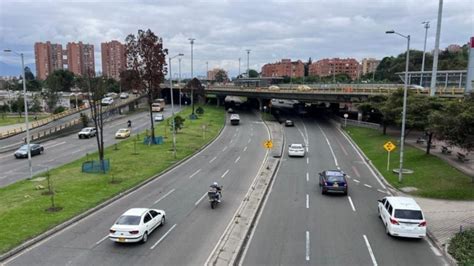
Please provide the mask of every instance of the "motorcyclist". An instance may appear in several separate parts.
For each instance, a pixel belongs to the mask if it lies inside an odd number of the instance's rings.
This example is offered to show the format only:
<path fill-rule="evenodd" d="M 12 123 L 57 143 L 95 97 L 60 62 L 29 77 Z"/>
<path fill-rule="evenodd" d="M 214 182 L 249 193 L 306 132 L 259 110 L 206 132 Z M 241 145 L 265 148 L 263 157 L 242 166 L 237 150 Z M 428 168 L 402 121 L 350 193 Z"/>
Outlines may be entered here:
<path fill-rule="evenodd" d="M 222 186 L 219 186 L 217 182 L 213 182 L 213 184 L 209 186 L 217 192 L 218 198 L 218 202 L 220 202 L 222 195 Z"/>
<path fill-rule="evenodd" d="M 128 128 L 131 128 L 131 124 L 132 124 L 131 120 L 128 120 L 127 122 Z"/>

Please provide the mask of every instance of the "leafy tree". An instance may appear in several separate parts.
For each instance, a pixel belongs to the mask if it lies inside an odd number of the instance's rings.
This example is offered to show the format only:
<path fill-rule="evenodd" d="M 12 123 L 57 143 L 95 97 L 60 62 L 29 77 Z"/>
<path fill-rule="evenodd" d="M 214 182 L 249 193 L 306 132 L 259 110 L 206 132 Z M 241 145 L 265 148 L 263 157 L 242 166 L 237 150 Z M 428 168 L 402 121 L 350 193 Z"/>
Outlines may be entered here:
<path fill-rule="evenodd" d="M 224 70 L 220 70 L 216 73 L 215 78 L 215 80 L 218 82 L 225 82 L 229 80 L 227 74 Z"/>
<path fill-rule="evenodd" d="M 190 115 L 191 119 L 194 119 L 198 117 L 195 114 L 194 104 L 196 100 L 203 99 L 205 95 L 204 88 L 201 83 L 199 79 L 195 78 L 194 78 L 188 82 L 184 88 L 191 91 L 192 103 L 192 114 Z"/>
<path fill-rule="evenodd" d="M 13 111 L 18 113 L 21 118 L 22 112 L 24 112 L 24 100 L 23 96 L 18 96 L 12 103 L 12 107 L 11 105 L 12 111 Z"/>
<path fill-rule="evenodd" d="M 185 119 L 178 115 L 176 115 L 174 121 L 175 119 L 175 128 L 176 132 L 174 133 L 176 133 L 180 130 L 182 129 Z M 173 127 L 172 122 L 170 126 L 171 132 L 173 129 Z"/>
<path fill-rule="evenodd" d="M 35 80 L 35 77 L 33 73 L 32 73 L 30 68 L 29 67 L 25 67 L 25 77 L 27 81 L 30 81 Z"/>
<path fill-rule="evenodd" d="M 162 83 L 167 72 L 165 56 L 168 54 L 168 50 L 163 48 L 163 40 L 157 36 L 149 29 L 147 31 L 139 30 L 137 36 L 131 34 L 127 36 L 125 41 L 127 61 L 127 67 L 132 70 L 134 76 L 134 80 L 141 83 L 138 89 L 147 94 L 149 108 L 151 127 L 151 138 L 153 142 L 155 140 L 154 121 L 151 106 L 155 97 L 161 92 L 160 84 Z"/>
<path fill-rule="evenodd" d="M 139 74 L 136 70 L 129 69 L 122 71 L 120 74 L 120 85 L 123 91 L 130 91 L 135 89 L 141 91 L 142 91 L 141 86 L 143 86 L 142 82 L 136 78 Z"/>
<path fill-rule="evenodd" d="M 120 91 L 120 83 L 116 80 L 112 78 L 108 78 L 104 81 L 106 81 L 106 85 L 107 89 L 108 92 L 112 92 L 119 93 Z"/>
<path fill-rule="evenodd" d="M 40 112 L 42 109 L 38 94 L 34 94 L 32 101 L 29 104 L 29 110 L 31 110 L 33 112 Z"/>
<path fill-rule="evenodd" d="M 68 92 L 72 90 L 70 89 L 75 86 L 75 77 L 74 73 L 68 70 L 64 69 L 58 69 L 60 70 L 56 70 L 47 77 L 46 81 L 46 85 L 50 88 L 52 83 L 55 87 L 55 90 L 60 91 Z"/>
<path fill-rule="evenodd" d="M 249 77 L 251 78 L 255 78 L 259 76 L 259 74 L 256 70 L 252 69 L 250 69 L 249 72 Z"/>

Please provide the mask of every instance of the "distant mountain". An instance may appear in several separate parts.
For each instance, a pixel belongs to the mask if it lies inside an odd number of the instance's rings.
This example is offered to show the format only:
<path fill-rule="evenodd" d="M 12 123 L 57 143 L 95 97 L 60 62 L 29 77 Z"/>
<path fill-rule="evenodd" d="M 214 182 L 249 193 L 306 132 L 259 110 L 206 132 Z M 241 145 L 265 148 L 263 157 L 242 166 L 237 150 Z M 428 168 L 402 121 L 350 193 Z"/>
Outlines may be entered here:
<path fill-rule="evenodd" d="M 0 76 L 20 76 L 22 71 L 20 65 L 11 65 L 0 61 Z M 27 66 L 31 69 L 32 73 L 36 75 L 36 73 L 35 64 L 26 64 L 26 66 Z"/>

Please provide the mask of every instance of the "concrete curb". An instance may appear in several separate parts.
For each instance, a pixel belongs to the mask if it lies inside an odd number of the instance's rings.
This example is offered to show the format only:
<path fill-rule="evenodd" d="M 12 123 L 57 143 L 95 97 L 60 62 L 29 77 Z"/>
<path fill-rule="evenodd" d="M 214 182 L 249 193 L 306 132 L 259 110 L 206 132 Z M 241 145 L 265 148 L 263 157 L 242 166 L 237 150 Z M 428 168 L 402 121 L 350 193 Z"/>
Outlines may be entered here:
<path fill-rule="evenodd" d="M 258 215 L 262 209 L 264 200 L 267 196 L 275 175 L 276 171 L 280 163 L 280 159 L 284 145 L 284 139 L 282 136 L 281 140 L 275 141 L 275 151 L 268 152 L 272 156 L 266 158 L 264 164 L 267 167 L 261 168 L 245 197 L 225 231 L 219 240 L 218 244 L 209 257 L 209 261 L 206 262 L 207 265 L 236 265 L 240 260 L 244 249 L 247 244 L 251 233 L 255 225 Z M 272 132 L 266 122 L 264 122 L 272 137 Z M 279 131 L 282 135 L 281 125 L 278 124 Z"/>
<path fill-rule="evenodd" d="M 372 169 L 377 175 L 380 180 L 384 183 L 391 194 L 399 196 L 400 195 L 406 195 L 394 187 L 390 184 L 380 172 L 372 163 L 371 161 L 365 154 L 351 137 L 345 132 L 341 130 L 342 133 L 349 139 L 359 152 L 364 158 L 364 159 Z M 427 235 L 430 240 L 436 247 L 444 256 L 448 262 L 452 265 L 457 265 L 456 261 L 447 251 L 447 246 L 449 245 L 444 246 L 440 243 L 429 229 L 427 229 Z"/>
<path fill-rule="evenodd" d="M 222 133 L 225 127 L 225 119 L 224 124 L 217 135 L 207 143 L 195 152 L 187 156 L 169 167 L 163 171 L 143 181 L 138 185 L 120 193 L 119 194 L 80 214 L 62 223 L 31 239 L 10 250 L 5 253 L 0 255 L 0 262 L 2 262 L 8 258 L 30 247 L 48 237 L 55 234 L 60 231 L 107 206 L 121 198 L 135 191 L 166 174 L 182 164 L 186 163 L 190 159 L 202 151 L 217 140 Z"/>

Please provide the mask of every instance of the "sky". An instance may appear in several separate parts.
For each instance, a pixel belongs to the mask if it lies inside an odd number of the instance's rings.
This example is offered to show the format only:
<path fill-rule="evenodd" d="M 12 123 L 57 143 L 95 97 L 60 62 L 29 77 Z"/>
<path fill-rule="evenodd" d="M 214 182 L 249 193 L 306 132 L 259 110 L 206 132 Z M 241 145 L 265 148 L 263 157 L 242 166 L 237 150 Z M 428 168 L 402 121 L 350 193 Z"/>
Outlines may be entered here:
<path fill-rule="evenodd" d="M 25 63 L 34 70 L 34 43 L 49 41 L 62 44 L 64 50 L 67 43 L 81 41 L 95 46 L 96 71 L 101 71 L 100 43 L 113 40 L 123 41 L 129 33 L 136 34 L 139 29 L 150 29 L 162 39 L 171 56 L 182 53 L 181 73 L 183 78 L 189 77 L 191 70 L 191 46 L 188 39 L 195 38 L 193 53 L 194 75 L 206 75 L 206 61 L 210 69 L 223 67 L 232 77 L 238 73 L 240 57 L 241 72 L 245 72 L 247 65 L 247 49 L 251 50 L 249 56 L 249 68 L 260 71 L 263 64 L 279 61 L 283 58 L 306 61 L 311 57 L 313 61 L 332 57 L 361 59 L 367 57 L 381 58 L 402 53 L 406 50 L 406 39 L 396 35 L 388 35 L 384 32 L 392 29 L 404 35 L 411 35 L 411 49 L 423 50 L 425 30 L 421 22 L 430 20 L 427 42 L 427 52 L 434 49 L 439 0 L 263 0 L 117 0 L 96 1 L 92 0 L 47 0 L 24 1 L 0 0 L 0 76 L 9 75 L 17 69 L 21 72 L 21 62 L 19 56 L 2 52 L 6 48 L 25 54 Z M 474 33 L 474 0 L 445 0 L 443 7 L 440 48 L 444 48 L 451 44 L 465 44 Z M 172 65 L 173 77 L 178 71 L 178 59 Z"/>

